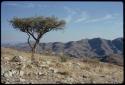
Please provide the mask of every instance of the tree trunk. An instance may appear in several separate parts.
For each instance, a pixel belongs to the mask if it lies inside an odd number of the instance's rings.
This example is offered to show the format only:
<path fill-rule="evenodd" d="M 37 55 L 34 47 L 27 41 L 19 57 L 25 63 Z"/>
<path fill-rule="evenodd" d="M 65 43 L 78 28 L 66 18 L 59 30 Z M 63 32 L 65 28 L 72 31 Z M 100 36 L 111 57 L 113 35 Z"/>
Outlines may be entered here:
<path fill-rule="evenodd" d="M 35 60 L 34 55 L 36 51 L 35 52 L 35 48 L 32 48 L 32 53 L 31 58 L 31 62 L 34 62 Z"/>
<path fill-rule="evenodd" d="M 39 44 L 40 39 L 42 36 L 42 34 L 38 35 L 38 37 L 37 38 L 33 37 L 35 36 L 33 35 L 29 32 L 27 30 L 28 40 L 27 41 L 30 47 L 32 52 L 31 59 L 31 63 L 35 63 L 35 60 L 34 55 L 36 52 L 37 45 Z M 33 46 L 31 45 L 30 40 L 30 34 L 35 40 L 35 42 Z"/>
<path fill-rule="evenodd" d="M 36 53 L 36 49 L 39 42 L 39 41 L 40 40 L 36 41 L 32 49 L 32 51 L 31 62 L 34 63 L 35 61 L 35 59 L 34 56 L 35 58 L 34 54 Z"/>

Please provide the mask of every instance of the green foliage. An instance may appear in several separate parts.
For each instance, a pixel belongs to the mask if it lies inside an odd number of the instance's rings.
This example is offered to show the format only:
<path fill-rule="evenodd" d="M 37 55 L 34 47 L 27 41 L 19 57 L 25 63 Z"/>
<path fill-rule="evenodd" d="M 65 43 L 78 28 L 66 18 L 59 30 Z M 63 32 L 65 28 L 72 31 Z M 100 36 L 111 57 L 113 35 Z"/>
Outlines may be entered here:
<path fill-rule="evenodd" d="M 64 29 L 63 28 L 65 24 L 65 21 L 64 20 L 60 20 L 56 17 L 52 16 L 53 17 L 47 17 L 39 16 L 41 17 L 36 17 L 22 18 L 16 18 L 18 17 L 13 18 L 10 22 L 14 28 L 19 30 L 23 32 L 32 31 L 30 32 L 42 33 L 43 34 L 52 30 Z"/>

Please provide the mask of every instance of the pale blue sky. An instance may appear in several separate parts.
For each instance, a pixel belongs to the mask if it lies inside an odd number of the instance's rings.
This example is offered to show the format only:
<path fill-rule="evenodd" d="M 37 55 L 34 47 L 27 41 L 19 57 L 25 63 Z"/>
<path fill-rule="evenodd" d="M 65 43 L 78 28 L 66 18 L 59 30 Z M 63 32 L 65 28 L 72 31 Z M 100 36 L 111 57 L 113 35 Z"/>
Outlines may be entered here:
<path fill-rule="evenodd" d="M 18 1 L 14 2 L 10 1 L 12 2 L 2 2 L 1 13 L 1 32 L 2 43 L 10 43 L 21 42 L 25 42 L 27 41 L 27 37 L 25 33 L 20 32 L 12 28 L 12 27 L 8 21 L 12 19 L 14 16 L 21 17 L 40 16 L 50 16 L 54 15 L 62 19 L 66 20 L 67 23 L 64 30 L 48 32 L 41 40 L 41 42 L 57 42 L 55 41 L 63 42 L 74 41 L 87 38 L 89 39 L 93 38 L 98 37 L 106 39 L 114 39 L 119 37 L 123 37 L 123 3 L 121 2 L 70 2 L 72 1 L 68 2 L 37 2 L 33 1 L 29 2 L 24 2 Z"/>

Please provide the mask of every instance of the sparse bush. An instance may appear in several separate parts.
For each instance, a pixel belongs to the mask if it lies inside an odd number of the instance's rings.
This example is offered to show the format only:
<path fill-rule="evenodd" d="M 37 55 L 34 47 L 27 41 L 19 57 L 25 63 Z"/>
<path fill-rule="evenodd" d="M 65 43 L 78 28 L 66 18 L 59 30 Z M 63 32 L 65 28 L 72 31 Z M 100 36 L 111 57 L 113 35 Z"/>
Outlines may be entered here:
<path fill-rule="evenodd" d="M 90 71 L 90 67 L 86 66 L 81 68 L 84 70 Z"/>
<path fill-rule="evenodd" d="M 26 68 L 31 69 L 32 67 L 29 63 L 26 67 Z"/>
<path fill-rule="evenodd" d="M 87 58 L 84 58 L 83 57 L 82 62 L 87 62 L 90 63 L 88 62 L 93 63 L 99 63 L 100 61 L 96 58 L 92 58 L 94 59 L 89 58 L 85 57 Z"/>
<path fill-rule="evenodd" d="M 69 73 L 67 72 L 58 72 L 58 74 L 65 75 L 69 75 Z"/>
<path fill-rule="evenodd" d="M 64 56 L 60 56 L 61 62 L 66 62 L 67 60 L 68 59 Z"/>
<path fill-rule="evenodd" d="M 64 55 L 62 55 L 60 56 L 61 62 L 66 62 L 66 61 L 71 59 L 71 57 Z"/>

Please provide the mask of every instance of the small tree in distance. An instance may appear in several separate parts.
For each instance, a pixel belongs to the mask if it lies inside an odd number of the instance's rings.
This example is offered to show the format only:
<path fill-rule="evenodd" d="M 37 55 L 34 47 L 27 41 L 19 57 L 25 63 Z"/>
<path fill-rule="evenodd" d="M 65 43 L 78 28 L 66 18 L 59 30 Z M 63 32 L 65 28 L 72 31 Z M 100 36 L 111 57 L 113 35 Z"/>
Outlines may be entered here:
<path fill-rule="evenodd" d="M 52 16 L 50 17 L 38 16 L 40 17 L 35 17 L 23 18 L 19 18 L 15 17 L 11 20 L 10 21 L 11 25 L 12 23 L 13 28 L 17 29 L 22 32 L 26 33 L 28 37 L 27 41 L 30 47 L 32 52 L 31 60 L 33 63 L 34 59 L 34 54 L 36 51 L 36 49 L 40 41 L 40 40 L 44 34 L 50 31 L 54 30 L 58 30 L 63 29 L 65 25 L 65 21 L 64 20 L 60 20 L 56 17 Z M 31 36 L 35 41 L 34 44 L 31 44 L 30 40 Z"/>

